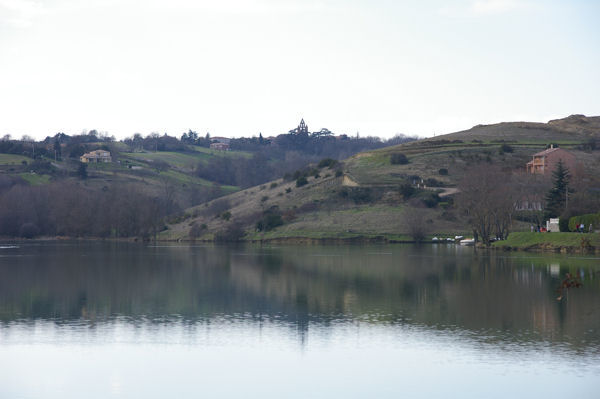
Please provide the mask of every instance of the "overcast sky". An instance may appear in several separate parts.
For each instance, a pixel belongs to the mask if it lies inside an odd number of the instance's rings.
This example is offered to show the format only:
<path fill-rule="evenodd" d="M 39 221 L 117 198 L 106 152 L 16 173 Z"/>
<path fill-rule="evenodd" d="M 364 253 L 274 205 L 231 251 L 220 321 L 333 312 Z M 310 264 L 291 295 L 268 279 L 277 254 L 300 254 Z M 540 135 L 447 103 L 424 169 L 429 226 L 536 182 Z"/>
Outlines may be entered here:
<path fill-rule="evenodd" d="M 0 0 L 0 136 L 7 134 L 19 139 L 24 133 L 40 138 L 60 132 L 74 134 L 92 128 L 123 138 L 138 133 L 160 132 L 178 136 L 189 128 L 205 134 L 229 136 L 274 135 L 286 132 L 304 118 L 312 131 L 325 127 L 337 133 L 390 137 L 398 133 L 427 136 L 465 129 L 477 124 L 519 120 L 544 121 L 577 113 L 600 116 L 600 0 L 460 0 L 454 1 L 344 0 Z"/>

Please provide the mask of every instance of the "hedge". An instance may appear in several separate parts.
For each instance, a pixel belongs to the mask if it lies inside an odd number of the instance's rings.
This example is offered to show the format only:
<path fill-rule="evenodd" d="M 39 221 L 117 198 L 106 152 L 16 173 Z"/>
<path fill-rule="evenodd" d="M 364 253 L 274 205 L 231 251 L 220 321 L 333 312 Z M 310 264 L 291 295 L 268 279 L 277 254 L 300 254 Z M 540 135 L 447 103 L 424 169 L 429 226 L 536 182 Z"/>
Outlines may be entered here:
<path fill-rule="evenodd" d="M 588 214 L 576 216 L 570 218 L 568 226 L 570 231 L 576 231 L 576 225 L 583 223 L 585 227 L 584 226 L 586 233 L 588 230 L 591 223 L 594 229 L 600 229 L 600 213 L 596 214 Z"/>

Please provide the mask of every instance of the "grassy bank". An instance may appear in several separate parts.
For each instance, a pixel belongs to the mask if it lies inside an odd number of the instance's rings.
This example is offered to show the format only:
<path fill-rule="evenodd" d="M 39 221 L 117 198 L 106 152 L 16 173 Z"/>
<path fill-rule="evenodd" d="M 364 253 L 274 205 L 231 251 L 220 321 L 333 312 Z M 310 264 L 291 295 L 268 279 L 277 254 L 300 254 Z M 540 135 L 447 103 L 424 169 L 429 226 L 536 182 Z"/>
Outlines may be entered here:
<path fill-rule="evenodd" d="M 493 247 L 501 249 L 514 250 L 534 250 L 564 252 L 589 251 L 600 251 L 600 234 L 594 233 L 581 234 L 579 233 L 547 233 L 515 232 L 510 234 L 507 240 L 494 243 Z"/>

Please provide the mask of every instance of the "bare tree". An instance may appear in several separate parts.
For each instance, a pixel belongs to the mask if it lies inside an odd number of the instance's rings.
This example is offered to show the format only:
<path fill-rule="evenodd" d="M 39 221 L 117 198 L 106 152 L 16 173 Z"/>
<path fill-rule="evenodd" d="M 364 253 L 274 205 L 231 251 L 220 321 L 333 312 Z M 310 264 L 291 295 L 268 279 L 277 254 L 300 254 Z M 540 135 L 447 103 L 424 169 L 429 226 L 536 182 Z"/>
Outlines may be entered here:
<path fill-rule="evenodd" d="M 466 173 L 460 185 L 460 193 L 458 197 L 458 205 L 477 237 L 481 238 L 482 242 L 488 245 L 492 236 L 502 240 L 507 237 L 511 226 L 515 208 L 515 202 L 518 192 L 513 185 L 511 174 L 501 171 L 498 167 L 487 164 L 474 166 Z"/>
<path fill-rule="evenodd" d="M 403 216 L 403 222 L 409 235 L 416 241 L 419 242 L 423 241 L 429 231 L 429 227 L 426 222 L 427 214 L 426 209 L 416 208 L 409 209 L 405 209 Z"/>

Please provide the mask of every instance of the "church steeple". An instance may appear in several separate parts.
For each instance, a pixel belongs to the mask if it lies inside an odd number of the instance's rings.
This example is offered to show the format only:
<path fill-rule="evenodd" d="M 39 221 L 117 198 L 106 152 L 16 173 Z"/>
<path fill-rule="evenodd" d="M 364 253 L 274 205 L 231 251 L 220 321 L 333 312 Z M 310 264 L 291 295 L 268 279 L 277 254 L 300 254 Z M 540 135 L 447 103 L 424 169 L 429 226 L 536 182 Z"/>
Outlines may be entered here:
<path fill-rule="evenodd" d="M 297 129 L 297 133 L 299 134 L 304 133 L 308 134 L 308 127 L 305 122 L 303 118 L 302 118 L 300 123 Z"/>

